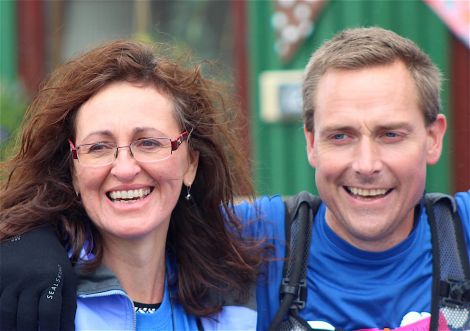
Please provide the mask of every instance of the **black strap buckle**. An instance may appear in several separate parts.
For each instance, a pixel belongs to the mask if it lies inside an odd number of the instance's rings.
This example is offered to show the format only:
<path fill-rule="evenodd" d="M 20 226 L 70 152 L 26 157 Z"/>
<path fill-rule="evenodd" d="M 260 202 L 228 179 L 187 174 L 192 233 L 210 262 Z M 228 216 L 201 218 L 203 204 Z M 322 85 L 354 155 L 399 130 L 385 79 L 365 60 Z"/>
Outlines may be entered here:
<path fill-rule="evenodd" d="M 306 281 L 302 280 L 296 285 L 291 285 L 289 282 L 289 278 L 283 278 L 281 284 L 280 293 L 282 298 L 285 294 L 290 294 L 294 296 L 290 309 L 296 310 L 300 310 L 304 309 L 306 304 L 307 290 Z"/>
<path fill-rule="evenodd" d="M 440 295 L 444 304 L 451 307 L 470 307 L 470 280 L 457 280 L 448 278 L 446 282 L 441 280 L 440 285 Z"/>

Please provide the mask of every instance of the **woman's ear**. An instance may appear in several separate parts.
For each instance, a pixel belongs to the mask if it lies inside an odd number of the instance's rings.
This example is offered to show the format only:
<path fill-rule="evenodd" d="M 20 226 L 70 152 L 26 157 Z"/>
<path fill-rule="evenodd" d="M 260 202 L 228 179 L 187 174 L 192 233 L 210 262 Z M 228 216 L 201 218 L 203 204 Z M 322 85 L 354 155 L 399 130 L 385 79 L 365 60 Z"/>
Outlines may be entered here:
<path fill-rule="evenodd" d="M 199 152 L 194 150 L 190 150 L 192 151 L 189 151 L 189 160 L 188 167 L 185 172 L 183 176 L 183 181 L 184 185 L 189 186 L 191 186 L 194 181 L 196 176 L 199 159 Z"/>
<path fill-rule="evenodd" d="M 76 173 L 74 167 L 72 166 L 70 170 L 71 172 L 72 182 L 75 193 L 77 197 L 81 194 L 80 193 L 79 186 L 78 186 Z"/>

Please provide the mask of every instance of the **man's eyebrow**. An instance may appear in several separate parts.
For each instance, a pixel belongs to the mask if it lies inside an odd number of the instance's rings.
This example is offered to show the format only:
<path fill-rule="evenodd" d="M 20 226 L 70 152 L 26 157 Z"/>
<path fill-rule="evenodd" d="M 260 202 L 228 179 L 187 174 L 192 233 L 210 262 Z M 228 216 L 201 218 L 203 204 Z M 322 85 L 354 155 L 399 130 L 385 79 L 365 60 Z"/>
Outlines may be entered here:
<path fill-rule="evenodd" d="M 412 131 L 413 129 L 412 125 L 410 123 L 406 122 L 389 122 L 391 123 L 387 123 L 379 125 L 374 125 L 374 130 L 382 131 L 386 130 L 390 130 L 403 129 L 408 131 Z M 320 133 L 327 133 L 339 131 L 342 132 L 348 132 L 360 130 L 358 128 L 350 125 L 338 125 L 332 124 L 326 126 L 320 130 Z"/>
<path fill-rule="evenodd" d="M 382 131 L 386 130 L 390 130 L 403 129 L 407 131 L 412 131 L 413 129 L 412 125 L 410 123 L 406 122 L 392 122 L 394 123 L 389 123 L 381 125 L 378 125 L 377 128 Z"/>
<path fill-rule="evenodd" d="M 333 125 L 328 125 L 321 129 L 320 132 L 322 134 L 334 132 L 349 132 L 357 130 L 358 129 L 354 127 L 349 125 L 339 125 L 331 124 Z"/>

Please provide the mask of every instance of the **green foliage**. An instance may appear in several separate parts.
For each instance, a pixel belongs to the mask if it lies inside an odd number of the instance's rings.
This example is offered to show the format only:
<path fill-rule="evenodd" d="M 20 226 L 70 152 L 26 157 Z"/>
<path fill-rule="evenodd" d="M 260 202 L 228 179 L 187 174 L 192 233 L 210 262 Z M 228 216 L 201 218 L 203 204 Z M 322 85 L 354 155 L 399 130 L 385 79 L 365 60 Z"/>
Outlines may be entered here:
<path fill-rule="evenodd" d="M 26 97 L 23 91 L 17 83 L 12 83 L 0 82 L 0 160 L 3 161 L 9 154 L 12 150 L 21 120 L 24 114 L 26 107 Z"/>

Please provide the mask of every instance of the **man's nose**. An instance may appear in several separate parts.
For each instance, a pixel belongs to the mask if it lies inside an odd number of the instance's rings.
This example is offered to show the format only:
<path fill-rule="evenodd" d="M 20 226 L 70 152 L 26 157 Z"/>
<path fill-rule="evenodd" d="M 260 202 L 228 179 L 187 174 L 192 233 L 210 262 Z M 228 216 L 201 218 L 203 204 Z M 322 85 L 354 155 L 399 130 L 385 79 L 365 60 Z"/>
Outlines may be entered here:
<path fill-rule="evenodd" d="M 383 165 L 381 160 L 381 156 L 380 149 L 377 143 L 372 140 L 373 139 L 368 137 L 366 138 L 362 138 L 356 147 L 354 151 L 354 158 L 352 167 L 355 172 L 362 175 L 372 175 L 381 171 Z"/>

